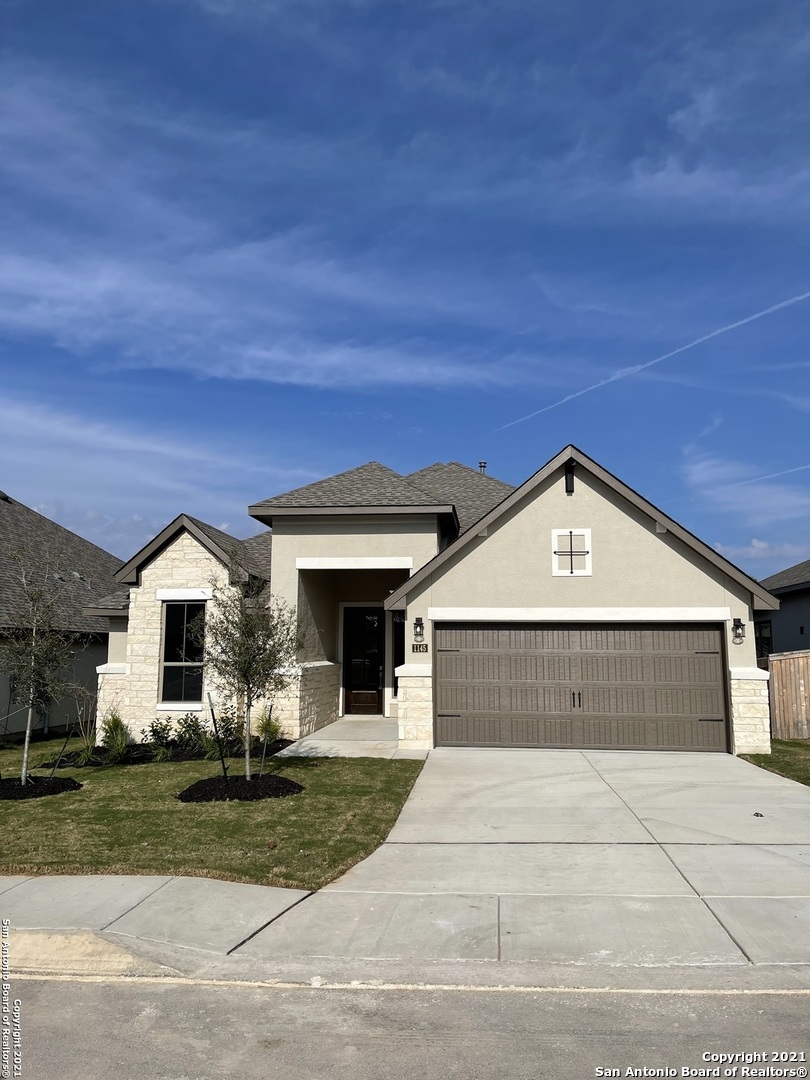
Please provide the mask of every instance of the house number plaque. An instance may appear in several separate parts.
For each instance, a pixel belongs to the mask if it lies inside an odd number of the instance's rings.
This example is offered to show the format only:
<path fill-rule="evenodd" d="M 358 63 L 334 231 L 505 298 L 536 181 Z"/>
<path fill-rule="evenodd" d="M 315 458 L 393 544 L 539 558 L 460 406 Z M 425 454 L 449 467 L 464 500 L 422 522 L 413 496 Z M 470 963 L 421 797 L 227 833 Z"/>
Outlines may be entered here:
<path fill-rule="evenodd" d="M 428 653 L 428 643 L 412 643 L 412 653 Z"/>

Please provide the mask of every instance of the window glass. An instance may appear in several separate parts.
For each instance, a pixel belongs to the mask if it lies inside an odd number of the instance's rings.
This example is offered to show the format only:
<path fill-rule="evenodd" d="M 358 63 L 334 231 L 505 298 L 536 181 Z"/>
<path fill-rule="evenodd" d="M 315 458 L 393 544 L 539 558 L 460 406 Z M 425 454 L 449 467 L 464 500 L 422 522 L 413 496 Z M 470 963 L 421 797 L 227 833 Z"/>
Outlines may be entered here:
<path fill-rule="evenodd" d="M 200 602 L 169 602 L 164 605 L 163 667 L 160 699 L 165 702 L 202 702 L 203 672 L 201 664 L 203 657 L 203 643 L 194 639 L 192 631 L 194 621 L 201 616 L 205 609 L 205 604 Z"/>

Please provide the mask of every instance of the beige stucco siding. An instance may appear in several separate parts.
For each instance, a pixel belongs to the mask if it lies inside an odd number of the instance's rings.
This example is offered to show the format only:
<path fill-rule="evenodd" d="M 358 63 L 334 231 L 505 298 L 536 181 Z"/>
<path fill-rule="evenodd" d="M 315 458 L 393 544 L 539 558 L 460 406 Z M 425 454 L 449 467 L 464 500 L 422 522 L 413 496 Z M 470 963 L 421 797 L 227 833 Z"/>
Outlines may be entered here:
<path fill-rule="evenodd" d="M 408 578 L 408 570 L 391 569 L 385 570 L 299 570 L 298 613 L 304 643 L 299 657 L 303 661 L 339 661 L 340 633 L 339 627 L 341 604 L 348 603 L 382 604 L 389 594 Z"/>
<path fill-rule="evenodd" d="M 271 577 L 274 594 L 294 606 L 298 599 L 298 571 L 296 561 L 302 559 L 374 558 L 411 559 L 414 571 L 435 556 L 438 550 L 438 536 L 435 516 L 425 515 L 386 516 L 382 517 L 338 516 L 287 518 L 274 520 Z"/>

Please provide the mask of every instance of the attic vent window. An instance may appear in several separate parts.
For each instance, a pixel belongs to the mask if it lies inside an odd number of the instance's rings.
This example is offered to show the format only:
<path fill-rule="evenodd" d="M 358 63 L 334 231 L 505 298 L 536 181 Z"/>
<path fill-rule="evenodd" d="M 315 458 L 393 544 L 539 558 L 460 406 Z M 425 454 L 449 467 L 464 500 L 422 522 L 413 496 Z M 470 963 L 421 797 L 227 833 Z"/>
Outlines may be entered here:
<path fill-rule="evenodd" d="M 591 530 L 584 528 L 552 529 L 552 575 L 563 577 L 592 575 L 592 557 Z"/>

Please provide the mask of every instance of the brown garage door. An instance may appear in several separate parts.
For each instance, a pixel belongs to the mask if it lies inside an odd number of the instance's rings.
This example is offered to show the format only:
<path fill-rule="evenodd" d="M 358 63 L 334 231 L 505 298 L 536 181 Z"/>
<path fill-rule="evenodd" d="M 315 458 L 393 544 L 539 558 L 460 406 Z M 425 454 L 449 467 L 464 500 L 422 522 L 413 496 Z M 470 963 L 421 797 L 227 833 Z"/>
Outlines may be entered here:
<path fill-rule="evenodd" d="M 436 745 L 453 746 L 569 747 L 727 751 L 727 731 L 721 627 L 704 625 L 486 624 L 436 624 Z"/>

